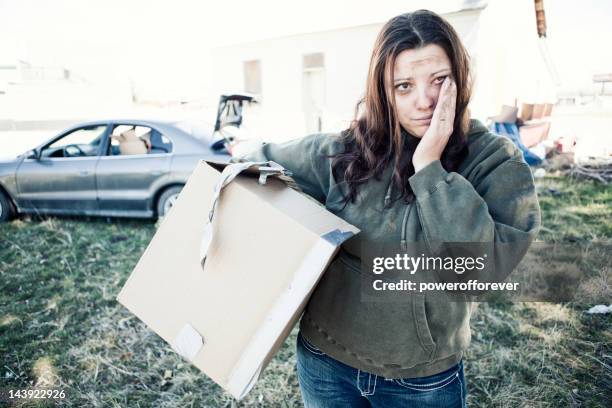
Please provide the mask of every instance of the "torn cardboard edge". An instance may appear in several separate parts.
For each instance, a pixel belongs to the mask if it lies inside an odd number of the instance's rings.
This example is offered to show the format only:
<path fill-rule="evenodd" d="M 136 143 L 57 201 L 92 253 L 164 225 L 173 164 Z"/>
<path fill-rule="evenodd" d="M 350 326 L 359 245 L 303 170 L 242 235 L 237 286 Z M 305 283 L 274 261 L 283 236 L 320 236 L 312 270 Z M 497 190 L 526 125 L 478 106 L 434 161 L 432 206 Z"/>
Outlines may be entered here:
<path fill-rule="evenodd" d="M 292 175 L 291 171 L 285 169 L 284 174 L 274 174 L 266 175 L 266 177 L 270 177 L 278 179 L 282 181 L 289 187 L 297 191 L 302 191 L 293 178 L 291 177 Z M 228 166 L 234 164 L 242 163 L 243 162 L 232 163 L 213 161 L 215 160 L 200 160 L 217 170 L 221 172 Z M 266 166 L 257 165 L 244 170 L 240 174 L 241 176 L 256 177 L 261 177 L 261 168 Z M 265 181 L 260 183 L 261 184 L 265 184 Z"/>
<path fill-rule="evenodd" d="M 231 183 L 234 179 L 250 170 L 255 172 L 259 175 L 258 184 L 265 185 L 268 177 L 275 176 L 277 177 L 288 176 L 292 173 L 287 170 L 276 162 L 270 161 L 264 162 L 241 162 L 229 164 L 225 163 L 218 181 L 214 188 L 214 195 L 209 209 L 208 218 L 203 230 L 202 239 L 200 250 L 200 263 L 203 269 L 204 267 L 210 246 L 214 237 L 213 227 L 214 215 L 220 199 L 223 189 Z M 215 166 L 210 166 L 217 170 L 221 167 L 221 163 L 215 162 Z"/>
<path fill-rule="evenodd" d="M 264 196 L 260 196 L 267 204 L 275 208 L 292 222 L 297 223 L 311 232 L 318 237 L 333 230 L 338 224 L 338 222 L 330 222 L 329 217 L 320 217 L 320 210 L 323 209 L 328 212 L 323 203 L 302 191 L 292 178 L 284 175 L 274 174 L 269 177 L 297 192 L 316 206 L 301 205 L 300 221 L 294 219 L 295 211 L 295 207 L 289 208 L 275 201 L 266 199 Z M 237 180 L 243 178 L 253 180 L 257 178 L 258 167 L 252 167 L 241 173 Z M 225 167 L 226 163 L 219 163 L 213 162 L 213 166 L 208 161 L 202 160 L 203 163 L 216 170 Z M 254 190 L 247 185 L 233 182 L 250 194 L 254 194 Z M 351 225 L 334 214 L 332 214 L 334 218 L 342 220 L 342 224 L 347 228 Z M 360 232 L 356 228 L 355 233 Z"/>

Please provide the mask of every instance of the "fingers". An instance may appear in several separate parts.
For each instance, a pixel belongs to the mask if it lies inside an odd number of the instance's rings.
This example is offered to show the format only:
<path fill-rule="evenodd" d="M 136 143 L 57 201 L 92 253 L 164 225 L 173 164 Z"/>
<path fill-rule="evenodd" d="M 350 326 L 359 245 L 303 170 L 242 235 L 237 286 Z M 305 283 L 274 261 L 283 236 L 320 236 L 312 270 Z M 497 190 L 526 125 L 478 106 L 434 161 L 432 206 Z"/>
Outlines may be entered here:
<path fill-rule="evenodd" d="M 452 129 L 455 113 L 457 89 L 454 81 L 448 76 L 444 81 L 440 91 L 440 93 L 436 110 L 438 110 L 438 122 L 441 126 L 441 131 L 446 134 L 450 135 L 452 133 Z"/>
<path fill-rule="evenodd" d="M 455 82 L 448 76 L 442 84 L 438 98 L 432 117 L 431 124 L 423 136 L 413 156 L 413 163 L 416 171 L 424 167 L 427 163 L 431 162 L 431 158 L 441 158 L 445 148 L 453 131 L 456 103 L 457 88 Z"/>
<path fill-rule="evenodd" d="M 452 118 L 454 119 L 454 116 L 456 107 L 457 89 L 456 82 L 453 80 L 447 77 L 447 80 L 449 80 L 450 84 L 447 90 L 449 109 L 452 114 Z"/>
<path fill-rule="evenodd" d="M 449 107 L 449 103 L 451 99 L 451 94 L 453 91 L 453 82 L 448 76 L 443 82 L 439 93 L 437 103 L 433 115 L 435 118 L 437 114 L 439 118 L 443 112 L 446 112 Z M 454 91 L 456 95 L 456 86 Z"/>
<path fill-rule="evenodd" d="M 457 87 L 455 83 L 450 77 L 446 77 L 442 84 L 438 98 L 432 117 L 431 123 L 428 129 L 422 139 L 430 140 L 445 146 L 453 132 L 456 104 Z"/>
<path fill-rule="evenodd" d="M 450 89 L 450 79 L 448 76 L 444 81 L 442 86 L 438 100 L 438 104 L 440 107 L 440 114 L 439 121 L 446 121 L 449 113 L 449 107 L 450 97 L 449 93 Z"/>

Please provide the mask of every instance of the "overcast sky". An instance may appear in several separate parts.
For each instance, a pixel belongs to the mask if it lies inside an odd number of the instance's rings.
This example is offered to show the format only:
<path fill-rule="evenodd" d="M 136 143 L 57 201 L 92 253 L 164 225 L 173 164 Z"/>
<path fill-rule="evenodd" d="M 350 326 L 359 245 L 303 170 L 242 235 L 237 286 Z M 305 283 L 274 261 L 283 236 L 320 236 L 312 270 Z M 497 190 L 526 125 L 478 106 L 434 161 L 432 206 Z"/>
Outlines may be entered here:
<path fill-rule="evenodd" d="M 428 7 L 440 12 L 457 1 L 326 0 L 282 1 L 235 0 L 230 2 L 185 0 L 164 1 L 140 0 L 0 0 L 0 64 L 13 63 L 15 57 L 35 64 L 64 66 L 87 77 L 105 79 L 130 76 L 141 86 L 163 92 L 177 92 L 188 87 L 205 89 L 209 77 L 208 52 L 211 47 L 252 40 L 354 25 L 380 22 L 409 9 Z M 573 86 L 588 83 L 593 72 L 612 72 L 612 53 L 608 44 L 612 37 L 612 0 L 545 0 L 549 45 L 561 78 Z"/>

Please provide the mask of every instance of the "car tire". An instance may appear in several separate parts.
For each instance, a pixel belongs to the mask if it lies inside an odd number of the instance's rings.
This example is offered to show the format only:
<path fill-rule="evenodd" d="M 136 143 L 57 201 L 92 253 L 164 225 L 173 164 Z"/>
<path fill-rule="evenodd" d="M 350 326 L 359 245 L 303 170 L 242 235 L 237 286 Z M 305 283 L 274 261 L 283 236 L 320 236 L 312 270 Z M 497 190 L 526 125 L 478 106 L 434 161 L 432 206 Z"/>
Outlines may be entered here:
<path fill-rule="evenodd" d="M 166 189 L 159 197 L 157 204 L 157 215 L 159 218 L 164 217 L 173 205 L 182 190 L 183 186 L 174 186 Z"/>
<path fill-rule="evenodd" d="M 15 211 L 12 203 L 10 199 L 4 192 L 0 190 L 0 222 L 6 222 L 13 218 Z"/>

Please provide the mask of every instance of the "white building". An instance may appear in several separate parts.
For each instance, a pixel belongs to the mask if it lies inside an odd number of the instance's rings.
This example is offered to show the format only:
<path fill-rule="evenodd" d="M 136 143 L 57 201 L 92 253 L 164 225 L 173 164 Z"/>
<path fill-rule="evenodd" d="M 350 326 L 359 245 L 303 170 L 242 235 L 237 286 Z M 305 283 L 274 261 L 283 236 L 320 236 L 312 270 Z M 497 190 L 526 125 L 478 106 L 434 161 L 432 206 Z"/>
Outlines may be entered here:
<path fill-rule="evenodd" d="M 384 21 L 378 23 L 257 41 L 222 47 L 213 50 L 213 82 L 217 93 L 239 90 L 260 94 L 261 102 L 244 121 L 251 132 L 266 140 L 277 141 L 287 140 L 317 131 L 337 131 L 345 128 L 353 117 L 356 103 L 363 95 L 370 56 L 375 39 L 383 25 Z M 475 90 L 471 106 L 472 116 L 483 120 L 499 112 L 502 104 L 512 105 L 523 102 L 552 102 L 556 101 L 554 64 L 548 55 L 544 38 L 538 38 L 534 0 L 491 0 L 487 1 L 467 0 L 449 4 L 445 9 L 433 8 L 455 27 L 471 55 L 473 71 L 475 75 Z"/>

